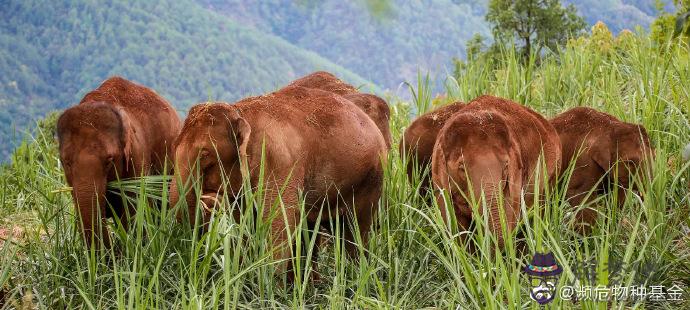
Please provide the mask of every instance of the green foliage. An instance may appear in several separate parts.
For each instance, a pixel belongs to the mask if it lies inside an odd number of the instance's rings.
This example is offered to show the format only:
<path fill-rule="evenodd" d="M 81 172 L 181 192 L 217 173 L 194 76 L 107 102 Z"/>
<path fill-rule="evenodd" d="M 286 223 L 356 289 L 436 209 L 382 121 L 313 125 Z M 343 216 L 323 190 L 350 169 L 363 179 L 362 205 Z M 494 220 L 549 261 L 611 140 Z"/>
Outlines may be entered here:
<path fill-rule="evenodd" d="M 455 0 L 404 1 L 400 0 L 363 0 L 351 1 L 329 0 L 316 1 L 312 0 L 270 0 L 257 2 L 252 0 L 196 0 L 208 8 L 255 27 L 261 31 L 274 34 L 296 45 L 315 52 L 351 70 L 385 88 L 396 90 L 402 82 L 415 80 L 418 70 L 425 72 L 439 72 L 442 77 L 448 69 L 452 69 L 448 60 L 453 58 L 466 59 L 465 44 L 476 32 L 487 38 L 492 34 L 489 26 L 484 19 L 490 1 Z M 637 24 L 646 28 L 653 20 L 656 7 L 647 0 L 567 0 L 563 2 L 576 6 L 591 26 L 599 20 L 606 22 L 615 32 L 625 29 L 633 29 Z M 377 3 L 385 8 L 384 14 L 377 14 L 377 9 L 368 9 Z"/>
<path fill-rule="evenodd" d="M 674 2 L 678 8 L 676 17 L 676 21 L 674 29 L 673 35 L 676 36 L 682 35 L 686 37 L 690 36 L 690 1 L 684 0 L 674 0 Z"/>
<path fill-rule="evenodd" d="M 265 34 L 205 9 L 192 0 L 172 1 L 112 1 L 105 3 L 87 0 L 69 1 L 51 1 L 23 0 L 4 2 L 0 11 L 0 65 L 3 73 L 0 77 L 0 150 L 0 159 L 6 158 L 16 142 L 20 142 L 25 128 L 37 117 L 76 104 L 87 91 L 95 88 L 110 75 L 120 75 L 153 88 L 170 101 L 179 111 L 184 112 L 193 104 L 211 99 L 231 102 L 243 97 L 268 91 L 314 70 L 328 70 L 356 85 L 370 84 L 367 81 L 311 52 L 306 51 L 270 34 Z"/>
<path fill-rule="evenodd" d="M 577 7 L 579 13 L 589 25 L 593 25 L 600 21 L 606 23 L 614 34 L 626 29 L 634 31 L 638 25 L 646 29 L 650 25 L 661 10 L 673 9 L 672 0 L 663 0 L 659 1 L 653 0 L 563 0 L 563 4 L 572 4 Z"/>
<path fill-rule="evenodd" d="M 475 32 L 489 38 L 491 31 L 484 19 L 488 1 L 454 0 L 408 1 L 396 0 L 319 1 L 309 0 L 198 0 L 110 1 L 100 2 L 88 0 L 66 1 L 12 1 L 3 4 L 0 14 L 0 127 L 0 161 L 8 158 L 34 120 L 76 103 L 85 92 L 93 88 L 110 75 L 119 74 L 156 89 L 183 113 L 192 104 L 210 99 L 230 101 L 274 88 L 310 71 L 321 69 L 332 71 L 355 85 L 367 84 L 369 80 L 387 89 L 398 90 L 404 81 L 413 81 L 418 71 L 444 74 L 451 68 L 450 58 L 465 59 L 465 44 Z M 647 0 L 579 0 L 568 2 L 578 7 L 590 24 L 603 19 L 615 32 L 623 28 L 649 24 L 655 9 Z"/>
<path fill-rule="evenodd" d="M 304 5 L 295 5 L 294 0 L 268 0 L 264 1 L 242 0 L 197 0 L 213 10 L 237 20 L 246 21 L 261 31 L 274 34 L 298 46 L 314 52 L 336 63 L 385 88 L 396 90 L 404 81 L 414 81 L 418 71 L 443 73 L 443 69 L 453 56 L 464 57 L 464 44 L 475 32 L 490 36 L 490 31 L 483 19 L 486 4 L 481 1 L 434 0 L 430 1 L 394 1 L 368 0 L 346 1 L 335 0 L 321 1 L 310 1 Z M 382 9 L 385 13 L 377 14 Z"/>
<path fill-rule="evenodd" d="M 668 42 L 670 38 L 678 38 L 687 42 L 688 37 L 690 37 L 690 1 L 682 0 L 673 0 L 677 10 L 675 13 L 671 13 L 660 10 L 661 13 L 651 26 L 652 34 L 652 38 L 660 45 Z"/>
<path fill-rule="evenodd" d="M 657 18 L 650 27 L 650 35 L 653 41 L 659 45 L 662 45 L 670 41 L 675 31 L 676 21 L 676 17 L 668 13 L 664 13 Z"/>
<path fill-rule="evenodd" d="M 384 192 L 369 244 L 358 243 L 359 250 L 368 254 L 356 262 L 344 256 L 343 245 L 336 236 L 328 236 L 317 267 L 308 259 L 314 252 L 314 232 L 305 226 L 303 217 L 292 239 L 301 259 L 293 261 L 307 272 L 299 274 L 293 287 L 284 286 L 284 275 L 275 273 L 268 223 L 257 216 L 262 189 L 245 190 L 242 203 L 222 198 L 206 234 L 177 223 L 174 210 L 167 206 L 164 189 L 167 178 L 153 177 L 119 184 L 129 192 L 135 192 L 137 215 L 128 234 L 116 223 L 111 223 L 115 248 L 111 251 L 88 251 L 78 236 L 74 208 L 59 166 L 53 139 L 38 133 L 28 140 L 15 158 L 24 158 L 1 168 L 3 221 L 0 229 L 9 227 L 26 232 L 0 250 L 0 287 L 5 287 L 11 308 L 23 305 L 47 309 L 114 308 L 162 309 L 237 308 L 398 308 L 407 309 L 430 308 L 539 308 L 528 296 L 529 281 L 519 272 L 537 249 L 551 250 L 564 270 L 560 285 L 579 279 L 575 273 L 579 261 L 597 260 L 597 285 L 617 280 L 628 285 L 636 284 L 690 287 L 690 246 L 686 230 L 688 226 L 690 163 L 681 161 L 681 151 L 690 140 L 690 57 L 686 46 L 677 43 L 662 54 L 650 38 L 629 33 L 609 37 L 602 27 L 596 30 L 601 34 L 574 40 L 538 65 L 521 63 L 518 51 L 502 49 L 503 56 L 489 67 L 482 58 L 466 63 L 463 72 L 448 82 L 448 100 L 469 100 L 485 92 L 522 102 L 549 117 L 575 106 L 591 106 L 627 121 L 641 123 L 648 129 L 656 154 L 653 179 L 638 180 L 640 193 L 626 192 L 626 202 L 619 207 L 615 191 L 590 205 L 602 212 L 592 234 L 584 238 L 573 231 L 573 207 L 562 200 L 567 177 L 532 208 L 522 205 L 523 218 L 515 235 L 506 238 L 506 250 L 497 253 L 481 212 L 476 211 L 476 228 L 469 232 L 470 240 L 478 246 L 475 253 L 468 252 L 456 227 L 446 225 L 433 198 L 418 195 L 419 176 L 409 182 L 396 145 L 416 104 L 427 107 L 426 78 L 421 74 L 415 90 L 417 103 L 390 98 L 394 144 L 386 164 Z M 556 309 L 689 308 L 687 294 L 682 302 L 621 301 L 599 302 L 584 299 L 574 303 L 557 298 L 551 306 Z M 604 270 L 604 263 L 615 257 L 627 268 L 615 278 Z M 323 282 L 308 282 L 310 272 L 320 272 Z M 524 251 L 518 251 L 517 236 L 526 236 Z M 243 213 L 238 221 L 232 215 L 235 210 Z"/>
<path fill-rule="evenodd" d="M 541 55 L 542 48 L 547 48 L 552 51 L 560 45 L 564 45 L 568 38 L 578 35 L 586 25 L 582 17 L 578 16 L 576 8 L 572 5 L 563 8 L 559 0 L 548 0 L 544 1 L 538 0 L 490 0 L 486 19 L 492 26 L 494 39 L 498 45 L 503 45 L 515 43 L 521 50 L 523 60 L 527 61 L 532 54 Z"/>

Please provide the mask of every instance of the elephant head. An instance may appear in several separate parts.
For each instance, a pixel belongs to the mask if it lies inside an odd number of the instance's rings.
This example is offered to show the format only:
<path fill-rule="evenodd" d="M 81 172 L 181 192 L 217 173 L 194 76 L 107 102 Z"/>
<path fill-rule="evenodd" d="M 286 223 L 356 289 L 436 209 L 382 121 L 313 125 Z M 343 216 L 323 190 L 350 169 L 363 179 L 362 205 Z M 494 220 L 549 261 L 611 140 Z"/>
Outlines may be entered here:
<path fill-rule="evenodd" d="M 500 217 L 501 209 L 505 210 L 506 229 L 509 233 L 516 226 L 519 213 L 520 194 L 523 184 L 523 171 L 520 150 L 514 135 L 504 120 L 498 115 L 490 112 L 480 116 L 474 113 L 460 113 L 449 120 L 439 134 L 434 150 L 432 161 L 432 173 L 435 186 L 449 191 L 452 206 L 460 223 L 464 218 L 466 223 L 474 216 L 471 203 L 479 203 L 479 216 L 484 213 L 483 206 L 487 207 L 489 229 L 496 236 L 499 246 L 503 246 L 503 237 Z M 443 209 L 452 209 L 444 206 Z"/>
<path fill-rule="evenodd" d="M 170 189 L 171 205 L 175 207 L 180 199 L 180 194 L 184 195 L 192 224 L 194 223 L 196 207 L 196 200 L 200 199 L 207 204 L 211 204 L 226 191 L 229 197 L 236 197 L 242 185 L 243 177 L 248 174 L 246 169 L 247 147 L 251 130 L 248 122 L 240 116 L 237 109 L 225 103 L 203 103 L 195 106 L 191 109 L 181 132 L 174 145 L 175 178 Z M 178 219 L 181 219 L 182 213 L 178 213 Z M 194 190 L 199 188 L 200 192 Z"/>
<path fill-rule="evenodd" d="M 94 102 L 81 104 L 68 109 L 59 117 L 57 125 L 60 158 L 68 184 L 72 187 L 72 194 L 83 229 L 83 235 L 88 245 L 92 243 L 92 237 L 101 237 L 105 243 L 110 243 L 105 228 L 102 224 L 107 210 L 107 205 L 105 197 L 107 182 L 129 174 L 133 174 L 134 167 L 129 167 L 133 154 L 138 154 L 139 145 L 132 128 L 128 115 L 123 111 L 109 104 L 101 102 Z M 98 233 L 94 236 L 94 230 Z"/>
<path fill-rule="evenodd" d="M 630 183 L 633 177 L 640 173 L 644 173 L 644 176 L 651 176 L 652 172 L 652 162 L 655 156 L 654 151 L 651 147 L 649 138 L 644 126 L 634 124 L 619 122 L 613 126 L 612 130 L 606 135 L 597 137 L 595 141 L 591 143 L 592 147 L 592 158 L 604 171 L 608 171 L 609 175 L 609 180 L 608 184 L 613 184 L 613 176 L 620 187 L 637 190 L 636 182 Z M 624 196 L 624 191 L 620 190 L 619 195 L 622 199 Z"/>

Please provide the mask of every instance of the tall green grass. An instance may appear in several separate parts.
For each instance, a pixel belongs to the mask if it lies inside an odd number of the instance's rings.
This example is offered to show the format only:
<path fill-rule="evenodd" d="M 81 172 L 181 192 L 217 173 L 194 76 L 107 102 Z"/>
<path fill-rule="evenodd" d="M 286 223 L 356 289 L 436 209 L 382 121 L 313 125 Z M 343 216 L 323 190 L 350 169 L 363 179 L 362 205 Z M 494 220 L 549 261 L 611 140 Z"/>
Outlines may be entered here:
<path fill-rule="evenodd" d="M 540 308 L 528 297 L 529 281 L 520 271 L 535 251 L 553 251 L 564 271 L 559 285 L 575 281 L 585 284 L 638 284 L 690 287 L 689 200 L 690 164 L 680 161 L 680 151 L 690 139 L 690 63 L 686 46 L 661 51 L 642 35 L 633 37 L 628 47 L 604 52 L 585 44 L 574 44 L 540 63 L 521 64 L 517 54 L 506 50 L 501 58 L 469 63 L 464 73 L 447 81 L 449 99 L 467 101 L 485 92 L 523 103 L 550 117 L 573 106 L 586 105 L 608 112 L 624 120 L 645 124 L 657 153 L 652 180 L 640 180 L 641 194 L 628 192 L 625 204 L 619 208 L 615 193 L 595 201 L 601 214 L 591 236 L 581 236 L 573 230 L 574 209 L 563 200 L 567 177 L 534 206 L 521 206 L 522 220 L 512 237 L 506 237 L 506 250 L 496 252 L 495 241 L 482 219 L 470 233 L 444 223 L 433 197 L 421 197 L 418 190 L 420 174 L 410 181 L 406 178 L 404 162 L 394 145 L 386 163 L 384 191 L 368 244 L 357 244 L 364 255 L 357 262 L 346 256 L 338 228 L 326 241 L 315 266 L 307 258 L 315 254 L 315 235 L 323 232 L 310 231 L 302 220 L 292 237 L 294 248 L 303 259 L 293 261 L 304 273 L 298 274 L 293 285 L 285 284 L 285 274 L 276 274 L 268 223 L 255 215 L 262 206 L 262 189 L 246 190 L 238 203 L 224 196 L 206 233 L 178 223 L 164 193 L 170 178 L 147 178 L 112 184 L 112 190 L 129 192 L 138 212 L 128 233 L 113 222 L 114 248 L 102 251 L 86 249 L 80 238 L 72 202 L 58 162 L 55 143 L 50 132 L 38 132 L 14 153 L 13 162 L 1 169 L 2 228 L 22 227 L 23 235 L 0 246 L 0 286 L 7 292 L 7 307 L 33 306 L 44 309 L 103 308 L 129 309 L 268 308 L 463 308 Z M 391 99 L 391 129 L 396 144 L 413 111 L 427 111 L 432 105 L 428 79 L 421 77 L 413 91 L 414 103 Z M 686 293 L 682 302 L 664 303 L 646 301 L 598 302 L 582 300 L 575 303 L 557 298 L 549 308 L 690 308 L 690 296 Z M 598 278 L 592 283 L 577 273 L 579 261 L 594 261 Z M 628 267 L 616 277 L 604 268 L 610 257 Z M 478 247 L 475 253 L 468 252 L 469 244 L 457 241 L 465 234 Z M 309 281 L 311 272 L 319 272 L 322 281 L 314 283 Z M 233 209 L 243 213 L 238 223 L 232 216 Z"/>

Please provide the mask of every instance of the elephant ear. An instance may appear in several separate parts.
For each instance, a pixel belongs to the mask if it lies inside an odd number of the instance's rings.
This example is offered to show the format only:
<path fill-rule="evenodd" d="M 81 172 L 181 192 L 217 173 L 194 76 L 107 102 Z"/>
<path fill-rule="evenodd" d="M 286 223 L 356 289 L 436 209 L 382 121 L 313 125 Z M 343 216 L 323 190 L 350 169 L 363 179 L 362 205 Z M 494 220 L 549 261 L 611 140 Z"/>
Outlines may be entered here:
<path fill-rule="evenodd" d="M 133 156 L 141 156 L 141 146 L 137 137 L 136 129 L 127 113 L 121 109 L 116 109 L 117 112 L 120 118 L 122 128 L 121 139 L 123 147 L 124 160 L 124 168 L 126 172 L 129 172 L 131 166 L 139 166 L 135 164 L 138 160 Z M 138 173 L 142 173 L 139 170 Z"/>
<path fill-rule="evenodd" d="M 514 202 L 518 202 L 517 206 L 519 206 L 523 184 L 523 180 L 530 177 L 527 176 L 523 167 L 521 152 L 519 145 L 511 133 L 509 136 L 510 141 L 509 160 L 503 168 L 503 179 L 506 183 L 504 189 L 504 197 L 509 197 Z"/>
<path fill-rule="evenodd" d="M 611 134 L 609 133 L 601 135 L 597 135 L 596 133 L 592 132 L 588 141 L 589 153 L 592 159 L 598 166 L 605 171 L 609 171 L 611 167 L 612 163 L 612 152 L 615 152 L 615 148 Z"/>
<path fill-rule="evenodd" d="M 242 176 L 248 178 L 249 174 L 247 158 L 248 159 L 247 149 L 251 132 L 251 127 L 247 121 L 236 111 L 233 111 L 229 113 L 228 118 L 230 129 L 229 127 L 232 141 L 237 146 Z"/>
<path fill-rule="evenodd" d="M 431 165 L 432 183 L 432 187 L 434 190 L 449 189 L 450 182 L 448 172 L 447 174 L 448 164 L 445 155 L 443 147 L 441 142 L 437 140 L 434 146 L 432 154 Z"/>

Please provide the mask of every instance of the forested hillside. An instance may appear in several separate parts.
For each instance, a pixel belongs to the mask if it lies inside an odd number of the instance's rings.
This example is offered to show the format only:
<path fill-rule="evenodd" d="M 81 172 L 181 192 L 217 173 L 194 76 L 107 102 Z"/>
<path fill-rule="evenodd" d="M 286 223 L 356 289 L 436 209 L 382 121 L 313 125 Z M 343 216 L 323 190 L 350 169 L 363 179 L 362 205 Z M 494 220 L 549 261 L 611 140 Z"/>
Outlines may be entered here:
<path fill-rule="evenodd" d="M 111 75 L 117 74 L 152 87 L 169 100 L 182 112 L 195 103 L 210 99 L 231 101 L 241 97 L 270 90 L 308 72 L 320 69 L 332 71 L 354 84 L 365 84 L 365 80 L 311 52 L 301 49 L 278 37 L 249 28 L 203 8 L 193 1 L 63 1 L 20 0 L 3 3 L 0 14 L 0 116 L 0 160 L 6 158 L 32 120 L 41 117 L 51 110 L 62 109 L 77 102 L 81 96 Z"/>
<path fill-rule="evenodd" d="M 484 18 L 489 0 L 439 0 L 417 1 L 391 0 L 387 11 L 372 14 L 363 1 L 344 1 L 336 0 L 316 1 L 270 0 L 260 2 L 249 0 L 196 0 L 211 10 L 219 12 L 262 31 L 273 33 L 301 47 L 315 52 L 386 88 L 395 90 L 401 82 L 416 79 L 417 70 L 432 72 L 441 77 L 451 70 L 451 58 L 465 58 L 465 44 L 476 32 L 487 38 L 491 37 L 490 28 Z M 563 4 L 573 4 L 588 23 L 592 25 L 601 19 L 615 32 L 625 29 L 634 29 L 637 24 L 647 28 L 656 14 L 655 0 L 564 0 Z M 666 0 L 662 3 L 672 3 Z"/>
<path fill-rule="evenodd" d="M 334 62 L 352 70 L 386 88 L 395 89 L 401 82 L 414 79 L 418 70 L 430 71 L 443 76 L 450 67 L 452 57 L 463 57 L 465 44 L 476 32 L 490 37 L 490 28 L 484 20 L 485 2 L 469 0 L 393 1 L 390 10 L 377 15 L 372 13 L 358 1 L 306 1 L 298 2 L 291 0 L 273 0 L 263 1 L 259 4 L 251 0 L 197 0 L 210 9 L 227 15 L 231 18 L 251 25 L 265 32 L 270 32 L 286 39 L 296 45 L 315 52 Z"/>
<path fill-rule="evenodd" d="M 88 90 L 93 88 L 110 75 L 119 74 L 154 88 L 183 112 L 194 103 L 211 98 L 229 101 L 272 89 L 298 76 L 317 69 L 330 70 L 354 84 L 373 82 L 385 89 L 395 90 L 404 81 L 414 80 L 418 71 L 429 71 L 437 79 L 451 72 L 452 57 L 463 58 L 465 42 L 477 32 L 490 39 L 490 29 L 485 19 L 487 0 L 389 1 L 389 9 L 378 12 L 359 1 L 268 0 L 264 1 L 242 0 L 121 1 L 61 0 L 56 1 L 12 0 L 2 4 L 0 15 L 0 162 L 4 159 L 32 121 L 42 117 L 49 111 L 62 109 L 76 102 Z M 614 31 L 638 25 L 647 26 L 656 12 L 655 0 L 565 0 L 576 5 L 590 24 L 602 19 Z"/>
<path fill-rule="evenodd" d="M 563 0 L 564 3 L 571 3 L 577 7 L 580 13 L 590 25 L 600 21 L 605 22 L 612 32 L 616 33 L 624 29 L 634 30 L 637 25 L 647 28 L 653 21 L 658 13 L 657 0 Z M 668 11 L 673 11 L 672 0 L 661 1 L 662 8 Z"/>

